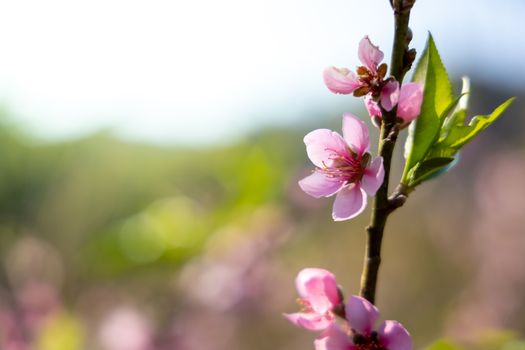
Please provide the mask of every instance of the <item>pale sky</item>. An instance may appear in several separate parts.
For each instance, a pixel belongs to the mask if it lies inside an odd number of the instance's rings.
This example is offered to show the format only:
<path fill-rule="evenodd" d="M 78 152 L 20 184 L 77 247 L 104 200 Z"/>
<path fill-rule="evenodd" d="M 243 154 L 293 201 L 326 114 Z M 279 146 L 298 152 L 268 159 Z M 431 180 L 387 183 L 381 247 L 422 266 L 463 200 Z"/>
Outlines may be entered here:
<path fill-rule="evenodd" d="M 93 0 L 86 1 L 64 0 L 0 0 L 0 102 L 11 114 L 15 123 L 46 139 L 59 139 L 80 136 L 106 127 L 129 139 L 162 143 L 204 144 L 236 138 L 261 125 L 301 123 L 308 111 L 327 109 L 330 105 L 351 106 L 352 99 L 330 94 L 322 83 L 321 72 L 328 65 L 355 67 L 357 63 L 357 43 L 366 34 L 389 55 L 392 33 L 391 11 L 387 0 Z M 419 0 L 412 14 L 413 46 L 422 51 L 428 30 L 432 32 L 445 62 L 455 74 L 480 70 L 486 79 L 504 86 L 509 79 L 516 87 L 525 79 L 525 49 L 521 31 L 525 9 L 525 1 Z"/>

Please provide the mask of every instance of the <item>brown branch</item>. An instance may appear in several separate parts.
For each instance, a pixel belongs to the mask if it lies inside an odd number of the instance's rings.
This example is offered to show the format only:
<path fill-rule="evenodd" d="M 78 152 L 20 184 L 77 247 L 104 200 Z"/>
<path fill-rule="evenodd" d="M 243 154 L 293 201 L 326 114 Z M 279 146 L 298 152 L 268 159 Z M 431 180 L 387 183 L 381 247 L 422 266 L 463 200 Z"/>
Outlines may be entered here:
<path fill-rule="evenodd" d="M 389 112 L 382 110 L 383 117 L 381 126 L 378 150 L 378 155 L 382 157 L 385 172 L 384 181 L 374 198 L 370 222 L 367 228 L 367 241 L 364 265 L 361 280 L 361 288 L 360 295 L 374 304 L 375 300 L 378 273 L 381 260 L 381 247 L 384 230 L 388 216 L 396 209 L 405 203 L 408 193 L 402 189 L 395 192 L 389 199 L 388 194 L 389 180 L 392 156 L 399 131 L 396 114 L 396 108 Z M 390 2 L 394 10 L 395 22 L 395 29 L 393 49 L 391 60 L 390 75 L 401 83 L 405 74 L 410 68 L 415 52 L 407 48 L 412 35 L 408 26 L 411 8 L 416 0 L 394 0 Z"/>

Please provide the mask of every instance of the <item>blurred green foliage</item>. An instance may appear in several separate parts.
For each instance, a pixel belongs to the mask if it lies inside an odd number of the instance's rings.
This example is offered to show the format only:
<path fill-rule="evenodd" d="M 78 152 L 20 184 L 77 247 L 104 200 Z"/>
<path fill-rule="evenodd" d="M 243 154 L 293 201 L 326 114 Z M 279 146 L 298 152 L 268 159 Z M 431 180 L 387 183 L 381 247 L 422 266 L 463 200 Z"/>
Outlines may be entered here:
<path fill-rule="evenodd" d="M 525 340 L 520 340 L 515 333 L 508 331 L 499 331 L 493 330 L 482 333 L 475 342 L 465 343 L 461 344 L 451 339 L 443 339 L 436 341 L 426 348 L 426 350 L 468 350 L 472 349 L 483 350 L 525 350 Z"/>
<path fill-rule="evenodd" d="M 54 144 L 39 142 L 4 126 L 0 131 L 0 211 L 4 254 L 14 236 L 26 232 L 43 237 L 62 252 L 67 262 L 68 274 L 82 277 L 75 280 L 75 288 L 82 288 L 78 283 L 90 284 L 96 279 L 120 275 L 153 265 L 175 267 L 197 254 L 208 238 L 225 223 L 241 218 L 263 204 L 283 202 L 285 190 L 283 181 L 303 158 L 296 145 L 289 147 L 297 140 L 278 130 L 240 142 L 235 145 L 218 147 L 211 149 L 174 149 L 123 142 L 104 132 L 81 140 Z"/>
<path fill-rule="evenodd" d="M 37 348 L 40 350 L 73 350 L 82 349 L 84 345 L 85 339 L 84 329 L 78 320 L 76 320 L 73 316 L 62 313 L 52 317 L 40 331 L 37 341 Z"/>

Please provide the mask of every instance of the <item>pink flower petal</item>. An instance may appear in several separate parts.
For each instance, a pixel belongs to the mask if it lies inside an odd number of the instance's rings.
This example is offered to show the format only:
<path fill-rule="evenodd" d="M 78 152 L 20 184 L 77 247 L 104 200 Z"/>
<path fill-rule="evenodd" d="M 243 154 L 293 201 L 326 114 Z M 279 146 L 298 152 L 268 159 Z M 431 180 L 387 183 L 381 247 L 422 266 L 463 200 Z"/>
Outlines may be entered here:
<path fill-rule="evenodd" d="M 323 330 L 330 326 L 334 321 L 334 319 L 321 315 L 314 313 L 293 313 L 291 314 L 283 314 L 285 318 L 289 320 L 293 324 L 299 327 L 304 328 L 308 330 L 317 331 Z"/>
<path fill-rule="evenodd" d="M 360 41 L 358 51 L 358 56 L 361 62 L 370 70 L 375 73 L 380 62 L 383 60 L 384 56 L 383 52 L 376 46 L 372 44 L 368 36 L 366 36 Z"/>
<path fill-rule="evenodd" d="M 377 191 L 383 182 L 384 178 L 384 174 L 383 159 L 382 157 L 376 157 L 371 163 L 365 170 L 363 176 L 361 180 L 361 186 L 367 194 L 371 196 L 375 195 Z"/>
<path fill-rule="evenodd" d="M 421 109 L 422 102 L 423 98 L 423 86 L 418 83 L 409 83 L 402 85 L 399 97 L 399 104 L 397 110 L 397 116 L 401 118 L 406 122 L 410 122 L 419 116 Z"/>
<path fill-rule="evenodd" d="M 309 281 L 313 279 L 325 280 L 326 279 L 328 283 L 332 283 L 337 286 L 335 275 L 329 271 L 324 269 L 318 268 L 303 268 L 297 275 L 295 280 L 296 288 L 300 296 L 304 298 L 308 297 L 308 292 L 306 286 Z"/>
<path fill-rule="evenodd" d="M 328 328 L 314 341 L 315 349 L 318 350 L 352 350 L 356 349 L 349 335 L 344 332 L 338 325 L 334 323 Z"/>
<path fill-rule="evenodd" d="M 323 172 L 318 171 L 314 171 L 312 174 L 302 179 L 298 183 L 301 189 L 306 193 L 315 198 L 328 197 L 334 194 L 339 191 L 344 184 L 344 182 L 338 180 L 331 177 L 326 176 Z"/>
<path fill-rule="evenodd" d="M 358 154 L 358 155 L 362 155 L 369 150 L 370 145 L 368 128 L 366 124 L 351 113 L 345 113 L 343 116 L 343 124 L 342 128 L 343 134 L 344 139 L 354 152 Z"/>
<path fill-rule="evenodd" d="M 381 104 L 384 109 L 388 111 L 392 110 L 398 103 L 399 99 L 400 90 L 399 89 L 399 82 L 390 80 L 384 87 L 381 92 Z"/>
<path fill-rule="evenodd" d="M 324 314 L 329 311 L 335 306 L 341 303 L 336 280 L 334 275 L 330 272 L 326 270 L 317 268 L 307 268 L 300 271 L 296 279 L 296 287 L 299 294 L 302 298 L 308 302 L 314 311 L 320 314 Z"/>
<path fill-rule="evenodd" d="M 342 221 L 354 218 L 362 212 L 366 206 L 367 200 L 366 193 L 362 190 L 358 184 L 350 184 L 349 186 L 345 187 L 338 192 L 333 206 L 332 215 L 334 221 Z"/>
<path fill-rule="evenodd" d="M 333 157 L 339 154 L 347 154 L 347 146 L 343 138 L 336 132 L 326 129 L 317 129 L 307 134 L 304 138 L 304 142 L 306 146 L 308 156 L 314 165 L 321 168 L 330 167 L 333 162 Z"/>
<path fill-rule="evenodd" d="M 399 322 L 389 320 L 382 323 L 378 330 L 379 340 L 383 346 L 389 350 L 412 350 L 412 340 L 410 335 L 408 332 Z"/>
<path fill-rule="evenodd" d="M 367 94 L 364 98 L 365 106 L 368 112 L 368 113 L 371 117 L 375 117 L 376 116 L 381 117 L 382 115 L 381 111 L 377 102 L 372 99 L 374 98 L 370 95 L 372 94 Z"/>
<path fill-rule="evenodd" d="M 361 297 L 357 296 L 351 296 L 346 305 L 345 309 L 346 315 L 346 319 L 348 320 L 350 327 L 360 334 L 366 335 L 370 334 L 373 328 L 374 323 L 379 315 L 379 311 L 375 306 L 365 299 Z"/>
<path fill-rule="evenodd" d="M 362 85 L 354 73 L 346 68 L 337 68 L 332 66 L 325 69 L 323 73 L 323 78 L 326 85 L 330 91 L 334 93 L 345 94 L 351 94 L 358 88 Z"/>

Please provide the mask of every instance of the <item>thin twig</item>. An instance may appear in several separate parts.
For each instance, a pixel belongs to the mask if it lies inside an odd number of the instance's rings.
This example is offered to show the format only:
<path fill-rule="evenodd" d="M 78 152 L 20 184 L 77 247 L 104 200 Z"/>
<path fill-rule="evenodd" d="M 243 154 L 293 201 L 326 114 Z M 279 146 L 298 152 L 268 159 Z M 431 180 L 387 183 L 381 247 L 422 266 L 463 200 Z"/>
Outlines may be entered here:
<path fill-rule="evenodd" d="M 402 191 L 389 198 L 388 193 L 389 177 L 392 157 L 399 130 L 397 123 L 396 108 L 390 111 L 382 110 L 383 119 L 381 125 L 378 151 L 378 155 L 382 157 L 385 172 L 384 181 L 375 196 L 369 225 L 367 229 L 367 241 L 364 265 L 361 280 L 361 288 L 360 295 L 373 303 L 375 302 L 377 280 L 379 268 L 381 261 L 381 246 L 384 230 L 388 216 L 396 209 L 404 204 L 407 194 Z M 408 26 L 411 9 L 415 0 L 395 0 L 391 2 L 394 10 L 395 22 L 395 29 L 393 49 L 391 60 L 390 75 L 401 83 L 406 72 L 409 68 L 406 58 L 409 52 L 408 46 L 411 36 L 410 30 Z"/>

